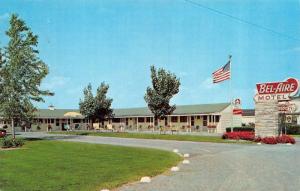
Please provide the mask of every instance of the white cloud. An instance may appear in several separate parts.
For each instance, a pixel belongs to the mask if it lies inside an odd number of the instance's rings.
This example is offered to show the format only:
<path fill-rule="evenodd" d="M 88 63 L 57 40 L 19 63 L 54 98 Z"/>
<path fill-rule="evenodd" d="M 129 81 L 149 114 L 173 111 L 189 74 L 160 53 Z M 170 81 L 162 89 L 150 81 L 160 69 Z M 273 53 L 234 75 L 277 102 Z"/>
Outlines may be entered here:
<path fill-rule="evenodd" d="M 47 80 L 46 81 L 42 86 L 43 88 L 51 90 L 59 88 L 65 87 L 65 86 L 70 80 L 70 78 L 69 77 L 59 76 L 55 76 L 51 77 Z"/>
<path fill-rule="evenodd" d="M 187 72 L 179 72 L 179 77 L 182 77 L 180 78 L 187 76 Z"/>
<path fill-rule="evenodd" d="M 4 20 L 9 18 L 10 14 L 9 13 L 5 13 L 1 15 L 0 16 L 0 20 Z"/>
<path fill-rule="evenodd" d="M 210 77 L 206 78 L 203 82 L 202 80 L 201 87 L 208 89 L 211 89 L 216 88 L 220 85 L 216 84 L 214 84 L 212 78 L 213 77 Z"/>
<path fill-rule="evenodd" d="M 300 52 L 300 47 L 296 47 L 292 49 L 292 50 L 296 52 Z"/>
<path fill-rule="evenodd" d="M 300 46 L 296 47 L 295 47 L 287 49 L 280 51 L 283 53 L 297 52 L 300 52 Z"/>

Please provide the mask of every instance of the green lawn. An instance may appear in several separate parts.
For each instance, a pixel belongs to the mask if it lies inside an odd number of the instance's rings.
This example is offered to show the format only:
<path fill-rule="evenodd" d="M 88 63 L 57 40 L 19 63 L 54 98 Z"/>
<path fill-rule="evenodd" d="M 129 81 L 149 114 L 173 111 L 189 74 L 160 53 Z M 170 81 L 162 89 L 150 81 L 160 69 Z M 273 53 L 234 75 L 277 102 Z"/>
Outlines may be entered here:
<path fill-rule="evenodd" d="M 172 166 L 178 163 L 181 159 L 178 155 L 171 152 L 162 151 L 153 149 L 137 148 L 116 146 L 93 144 L 56 141 L 29 141 L 22 149 L 2 151 L 0 149 L 0 190 L 5 191 L 31 191 L 36 190 L 45 191 L 49 190 L 62 191 L 68 190 L 72 191 L 76 190 L 99 190 L 105 188 L 114 188 L 128 182 L 138 180 L 143 176 L 153 176 L 162 173 Z"/>
<path fill-rule="evenodd" d="M 84 131 L 86 132 L 80 131 L 82 132 L 71 131 L 73 132 L 49 132 L 52 134 L 58 134 L 77 135 L 81 135 L 98 136 L 109 137 L 130 138 L 151 139 L 173 140 L 184 141 L 205 142 L 226 143 L 253 143 L 249 141 L 243 141 L 225 140 L 220 137 L 222 136 L 208 136 L 188 135 L 182 135 L 172 134 L 174 135 L 168 134 L 160 134 L 140 133 L 124 133 L 104 132 L 90 132 Z"/>
<path fill-rule="evenodd" d="M 294 137 L 299 137 L 300 139 L 300 135 L 290 135 Z"/>

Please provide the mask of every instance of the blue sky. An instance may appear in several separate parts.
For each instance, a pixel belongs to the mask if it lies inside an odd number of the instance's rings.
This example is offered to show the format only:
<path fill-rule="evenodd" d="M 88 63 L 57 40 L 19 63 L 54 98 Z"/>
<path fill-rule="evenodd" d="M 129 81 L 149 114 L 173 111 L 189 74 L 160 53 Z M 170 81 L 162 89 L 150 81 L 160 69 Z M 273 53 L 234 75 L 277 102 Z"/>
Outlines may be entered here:
<path fill-rule="evenodd" d="M 0 46 L 4 46 L 8 42 L 4 33 L 8 26 L 9 13 L 17 13 L 30 26 L 33 32 L 39 35 L 39 42 L 40 58 L 50 67 L 50 73 L 41 86 L 55 92 L 55 96 L 46 99 L 45 103 L 36 104 L 41 108 L 46 108 L 50 103 L 59 108 L 78 108 L 78 103 L 82 94 L 82 90 L 90 81 L 95 89 L 103 80 L 110 85 L 109 96 L 113 98 L 113 107 L 117 108 L 145 106 L 144 95 L 146 87 L 150 84 L 150 65 L 166 68 L 180 77 L 181 81 L 180 93 L 173 98 L 171 102 L 178 105 L 189 104 L 227 102 L 230 96 L 228 82 L 216 85 L 212 84 L 211 73 L 226 63 L 229 54 L 233 55 L 232 76 L 233 96 L 241 99 L 244 108 L 254 108 L 253 100 L 255 84 L 259 82 L 274 81 L 281 81 L 289 77 L 300 78 L 300 40 L 289 38 L 225 17 L 182 0 L 147 0 L 142 1 L 134 0 L 105 0 L 101 1 L 91 0 L 0 0 Z M 222 1 L 211 1 L 193 0 L 204 5 L 284 34 L 300 39 L 300 2 L 295 0 L 269 1 L 240 1 L 236 0 Z"/>

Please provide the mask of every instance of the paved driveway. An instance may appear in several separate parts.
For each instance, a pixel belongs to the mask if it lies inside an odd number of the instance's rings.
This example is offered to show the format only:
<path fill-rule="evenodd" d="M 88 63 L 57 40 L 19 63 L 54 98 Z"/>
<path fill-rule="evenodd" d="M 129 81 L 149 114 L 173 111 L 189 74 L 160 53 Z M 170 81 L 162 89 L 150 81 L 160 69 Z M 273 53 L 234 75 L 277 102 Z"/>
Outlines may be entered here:
<path fill-rule="evenodd" d="M 247 145 L 229 144 L 201 143 L 172 141 L 131 139 L 102 137 L 82 136 L 59 136 L 50 135 L 52 138 L 70 141 L 131 146 L 156 148 L 171 151 L 178 148 L 181 153 L 188 153 L 191 155 L 190 159 L 190 164 L 186 165 L 180 164 L 180 171 L 175 173 L 171 172 L 166 173 L 153 178 L 150 184 L 133 183 L 117 189 L 123 191 L 196 191 L 207 190 L 212 191 L 216 190 L 221 191 L 238 191 L 242 190 L 253 191 L 257 190 L 268 191 L 296 191 L 300 190 L 300 143 L 291 146 L 287 145 Z M 42 137 L 46 134 L 40 133 L 34 134 L 30 133 L 23 136 L 36 137 Z"/>

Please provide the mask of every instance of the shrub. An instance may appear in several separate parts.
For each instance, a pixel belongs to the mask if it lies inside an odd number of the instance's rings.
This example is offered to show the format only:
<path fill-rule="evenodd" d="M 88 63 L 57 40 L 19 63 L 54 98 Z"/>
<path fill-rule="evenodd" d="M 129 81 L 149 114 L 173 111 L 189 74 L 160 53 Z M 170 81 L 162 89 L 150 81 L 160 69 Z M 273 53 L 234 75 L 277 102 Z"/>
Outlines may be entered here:
<path fill-rule="evenodd" d="M 0 146 L 3 148 L 9 148 L 13 147 L 14 144 L 13 143 L 12 139 L 7 138 L 3 138 L 0 142 Z"/>
<path fill-rule="evenodd" d="M 14 143 L 14 147 L 22 147 L 23 146 L 25 142 L 23 138 L 17 138 L 12 142 Z"/>
<path fill-rule="evenodd" d="M 300 134 L 300 125 L 288 125 L 286 128 L 286 129 L 287 132 L 285 133 L 290 134 Z M 283 128 L 283 132 L 285 129 L 285 128 Z"/>
<path fill-rule="evenodd" d="M 256 137 L 254 140 L 254 142 L 261 142 L 262 140 L 262 138 L 260 137 Z"/>
<path fill-rule="evenodd" d="M 266 144 L 277 144 L 277 141 L 275 137 L 266 137 L 262 138 L 261 142 L 265 143 Z"/>
<path fill-rule="evenodd" d="M 275 144 L 279 143 L 284 144 L 288 143 L 295 144 L 296 142 L 294 138 L 290 136 L 286 135 L 280 135 L 282 136 L 274 137 L 265 137 L 261 139 L 261 143 L 262 142 L 266 144 Z"/>
<path fill-rule="evenodd" d="M 249 131 L 253 132 L 256 130 L 252 127 L 233 127 L 233 132 L 245 132 L 243 131 L 249 132 Z M 226 132 L 231 132 L 231 127 L 227 127 L 229 128 L 226 128 Z"/>
<path fill-rule="evenodd" d="M 41 128 L 38 124 L 37 129 L 37 130 L 41 130 Z"/>
<path fill-rule="evenodd" d="M 293 137 L 286 135 L 281 135 L 283 136 L 278 136 L 276 139 L 277 143 L 284 143 L 282 144 L 288 143 L 295 144 L 296 141 L 295 140 Z"/>
<path fill-rule="evenodd" d="M 4 124 L 3 129 L 7 129 L 8 127 L 9 126 L 5 125 Z"/>
<path fill-rule="evenodd" d="M 24 145 L 24 139 L 20 138 L 13 139 L 13 137 L 9 136 L 10 137 L 5 137 L 1 140 L 0 145 L 3 149 L 4 148 L 20 147 Z"/>
<path fill-rule="evenodd" d="M 265 144 L 275 144 L 280 143 L 284 144 L 288 143 L 295 144 L 296 142 L 294 138 L 290 136 L 286 135 L 284 135 L 276 137 L 265 137 L 263 138 L 259 137 L 255 137 L 255 136 L 254 132 L 248 131 L 250 132 L 227 132 L 222 135 L 222 139 L 244 140 L 252 141 L 257 142 L 261 142 Z"/>
<path fill-rule="evenodd" d="M 253 141 L 255 138 L 254 132 L 248 131 L 249 132 L 244 131 L 246 132 L 227 132 L 223 134 L 222 138 L 225 139 L 229 139 L 240 140 L 238 139 Z"/>

